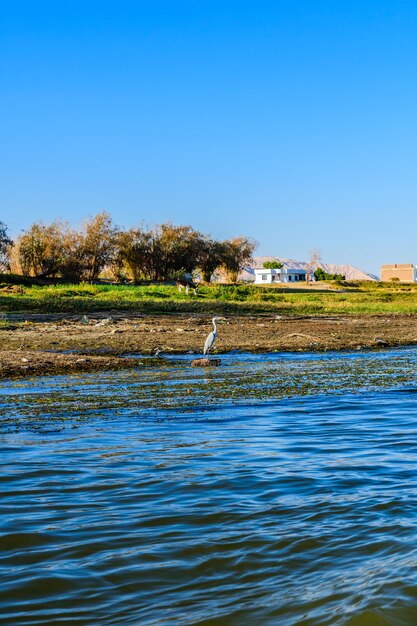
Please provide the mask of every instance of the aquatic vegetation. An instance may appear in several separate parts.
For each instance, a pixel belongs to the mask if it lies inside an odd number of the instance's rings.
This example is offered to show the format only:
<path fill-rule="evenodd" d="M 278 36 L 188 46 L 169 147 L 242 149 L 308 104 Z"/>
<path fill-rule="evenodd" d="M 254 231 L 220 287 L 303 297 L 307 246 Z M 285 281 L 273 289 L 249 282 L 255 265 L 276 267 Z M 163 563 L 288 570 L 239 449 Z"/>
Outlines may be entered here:
<path fill-rule="evenodd" d="M 201 370 L 190 367 L 191 356 L 156 359 L 141 359 L 138 370 L 40 378 L 17 383 L 1 383 L 0 389 L 9 388 L 0 405 L 1 428 L 12 428 L 19 424 L 29 427 L 43 428 L 74 420 L 83 420 L 93 416 L 129 414 L 147 418 L 157 414 L 161 418 L 169 418 L 171 414 L 187 413 L 191 415 L 203 413 L 208 409 L 241 403 L 248 406 L 258 403 L 275 402 L 285 398 L 350 393 L 417 384 L 417 354 L 413 349 L 372 353 L 240 355 L 223 355 L 223 367 L 207 370 Z"/>

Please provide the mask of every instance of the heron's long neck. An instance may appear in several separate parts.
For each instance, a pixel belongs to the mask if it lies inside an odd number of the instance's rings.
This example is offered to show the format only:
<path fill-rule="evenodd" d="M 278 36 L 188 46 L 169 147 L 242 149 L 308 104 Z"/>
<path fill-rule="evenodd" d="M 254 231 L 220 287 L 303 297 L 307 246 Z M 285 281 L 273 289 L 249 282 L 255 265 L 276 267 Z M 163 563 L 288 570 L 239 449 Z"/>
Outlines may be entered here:
<path fill-rule="evenodd" d="M 215 320 L 212 320 L 214 331 L 213 329 L 214 334 L 217 334 L 217 328 Z"/>

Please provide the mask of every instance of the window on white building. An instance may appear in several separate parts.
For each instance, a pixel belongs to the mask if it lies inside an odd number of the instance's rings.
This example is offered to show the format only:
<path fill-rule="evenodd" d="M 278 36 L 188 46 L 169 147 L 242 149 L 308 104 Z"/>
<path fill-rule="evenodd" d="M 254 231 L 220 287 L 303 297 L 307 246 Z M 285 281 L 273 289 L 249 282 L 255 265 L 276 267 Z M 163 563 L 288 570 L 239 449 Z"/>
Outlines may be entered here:
<path fill-rule="evenodd" d="M 261 279 L 264 281 L 268 280 L 267 279 L 267 274 L 262 274 Z"/>

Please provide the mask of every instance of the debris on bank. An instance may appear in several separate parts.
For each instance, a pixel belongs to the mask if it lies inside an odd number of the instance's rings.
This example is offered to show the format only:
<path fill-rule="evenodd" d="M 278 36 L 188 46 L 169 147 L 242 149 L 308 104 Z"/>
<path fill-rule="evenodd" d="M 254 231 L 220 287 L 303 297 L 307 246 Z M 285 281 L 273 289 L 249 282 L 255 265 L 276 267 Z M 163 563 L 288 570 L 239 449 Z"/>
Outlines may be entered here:
<path fill-rule="evenodd" d="M 111 356 L 86 355 L 76 354 L 55 353 L 44 351 L 0 350 L 0 379 L 25 377 L 33 375 L 50 375 L 103 370 L 121 369 L 138 367 L 138 359 Z"/>
<path fill-rule="evenodd" d="M 198 359 L 194 359 L 190 364 L 194 367 L 207 367 L 220 366 L 221 364 L 221 359 L 217 358 L 200 358 Z"/>

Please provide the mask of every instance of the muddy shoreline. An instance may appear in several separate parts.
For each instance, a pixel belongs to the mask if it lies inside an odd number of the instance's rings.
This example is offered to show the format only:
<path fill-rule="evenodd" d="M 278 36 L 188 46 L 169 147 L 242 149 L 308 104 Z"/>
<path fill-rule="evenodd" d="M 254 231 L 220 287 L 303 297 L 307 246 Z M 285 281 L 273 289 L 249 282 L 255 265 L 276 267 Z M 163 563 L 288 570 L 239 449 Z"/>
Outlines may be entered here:
<path fill-rule="evenodd" d="M 107 311 L 89 316 L 58 314 L 12 313 L 4 315 L 0 329 L 0 378 L 128 368 L 138 366 L 137 360 L 125 357 L 130 354 L 152 355 L 157 351 L 168 354 L 201 353 L 205 338 L 211 328 L 211 317 L 200 314 L 145 315 Z M 340 316 L 322 317 L 318 316 L 290 317 L 260 315 L 256 316 L 231 316 L 219 326 L 216 350 L 219 354 L 233 350 L 255 352 L 315 351 L 373 349 L 417 344 L 417 315 Z"/>

